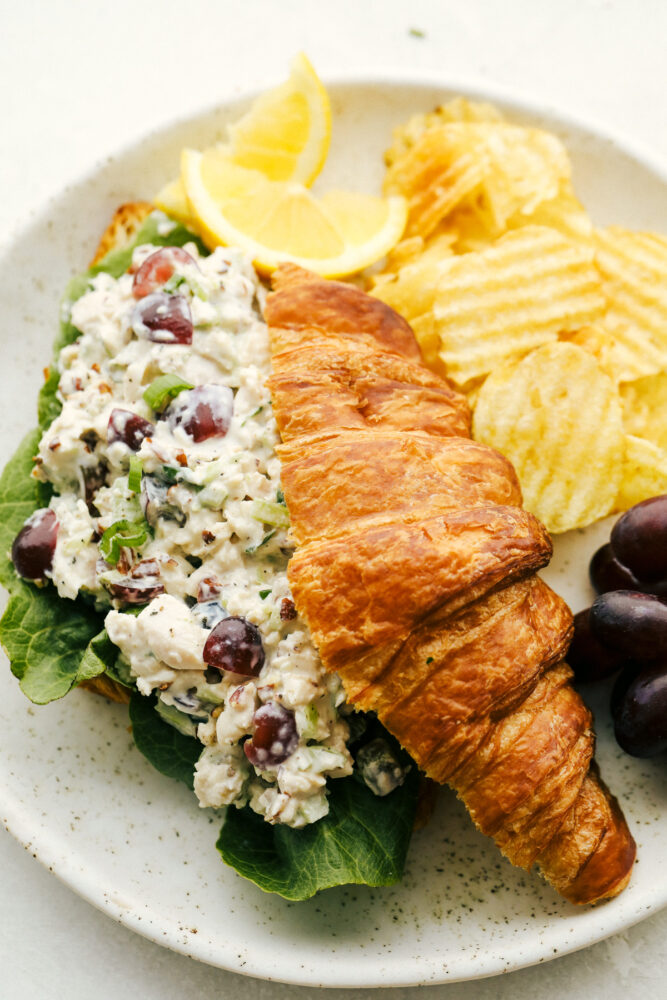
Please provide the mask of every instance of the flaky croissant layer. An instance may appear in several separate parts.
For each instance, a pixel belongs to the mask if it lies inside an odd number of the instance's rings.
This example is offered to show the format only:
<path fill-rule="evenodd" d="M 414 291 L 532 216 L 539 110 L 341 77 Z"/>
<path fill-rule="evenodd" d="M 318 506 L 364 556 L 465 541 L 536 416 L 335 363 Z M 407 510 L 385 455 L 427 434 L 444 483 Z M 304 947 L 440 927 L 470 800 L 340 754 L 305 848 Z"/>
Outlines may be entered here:
<path fill-rule="evenodd" d="M 410 326 L 386 305 L 348 285 L 323 280 L 290 264 L 278 269 L 266 308 L 273 350 L 272 399 L 281 437 L 282 483 L 298 548 L 288 568 L 292 592 L 327 668 L 340 673 L 349 701 L 362 710 L 373 710 L 430 778 L 450 784 L 464 801 L 474 821 L 514 864 L 529 869 L 534 863 L 557 890 L 573 903 L 591 903 L 615 895 L 628 883 L 636 848 L 619 807 L 600 779 L 593 758 L 592 717 L 571 685 L 571 671 L 563 661 L 571 637 L 572 615 L 562 600 L 535 574 L 551 557 L 551 543 L 542 525 L 521 507 L 520 489 L 512 465 L 498 453 L 471 440 L 468 404 L 447 382 L 424 367 Z"/>

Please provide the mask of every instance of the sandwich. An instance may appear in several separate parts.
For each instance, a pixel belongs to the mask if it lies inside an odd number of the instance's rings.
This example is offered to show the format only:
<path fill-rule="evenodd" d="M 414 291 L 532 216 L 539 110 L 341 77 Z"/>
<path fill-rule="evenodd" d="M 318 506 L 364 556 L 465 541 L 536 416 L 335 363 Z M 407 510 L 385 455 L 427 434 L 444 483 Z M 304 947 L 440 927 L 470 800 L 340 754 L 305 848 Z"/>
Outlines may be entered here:
<path fill-rule="evenodd" d="M 128 703 L 136 743 L 154 765 L 191 785 L 204 808 L 228 807 L 217 845 L 224 859 L 263 888 L 297 899 L 344 881 L 386 885 L 399 879 L 427 778 L 454 787 L 478 825 L 515 865 L 538 868 L 557 890 L 574 903 L 596 902 L 619 893 L 630 877 L 636 847 L 618 805 L 596 773 L 591 715 L 571 685 L 571 672 L 564 661 L 573 626 L 569 609 L 536 575 L 552 554 L 547 531 L 521 507 L 521 492 L 509 461 L 471 438 L 468 403 L 445 379 L 424 367 L 411 327 L 392 309 L 348 284 L 324 280 L 289 264 L 276 270 L 269 295 L 243 254 L 224 247 L 208 253 L 192 233 L 142 203 L 119 209 L 87 271 L 66 292 L 58 351 L 40 398 L 40 428 L 23 442 L 0 482 L 7 518 L 0 580 L 11 593 L 0 636 L 25 693 L 40 704 L 79 686 Z M 25 641 L 36 618 L 49 650 Z"/>

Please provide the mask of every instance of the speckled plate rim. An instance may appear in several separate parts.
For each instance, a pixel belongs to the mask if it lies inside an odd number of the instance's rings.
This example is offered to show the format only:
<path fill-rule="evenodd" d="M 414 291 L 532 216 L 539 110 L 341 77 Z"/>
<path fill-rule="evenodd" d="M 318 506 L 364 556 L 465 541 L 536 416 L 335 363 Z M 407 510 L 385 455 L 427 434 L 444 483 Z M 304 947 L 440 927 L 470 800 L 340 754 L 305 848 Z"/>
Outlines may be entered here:
<path fill-rule="evenodd" d="M 164 918 L 138 897 L 119 903 L 107 886 L 101 884 L 93 867 L 83 869 L 60 838 L 47 833 L 35 838 L 31 810 L 15 800 L 0 785 L 0 807 L 5 827 L 37 860 L 77 894 L 131 930 L 163 946 L 206 963 L 249 976 L 314 987 L 385 987 L 425 985 L 489 977 L 544 962 L 584 948 L 634 925 L 667 905 L 667 885 L 652 885 L 639 900 L 621 897 L 599 907 L 575 912 L 566 942 L 561 921 L 529 940 L 522 939 L 520 953 L 508 947 L 493 948 L 472 966 L 468 956 L 451 956 L 444 970 L 441 962 L 430 964 L 427 955 L 368 974 L 368 968 L 334 966 L 326 976 L 323 968 L 288 966 L 277 954 L 268 959 L 245 949 L 242 964 L 235 946 L 215 948 L 193 938 L 184 939 L 182 925 Z M 415 90 L 440 88 L 444 93 L 458 93 L 473 99 L 493 101 L 512 113 L 544 121 L 546 126 L 577 131 L 636 162 L 637 166 L 651 172 L 667 191 L 667 166 L 654 152 L 637 141 L 566 111 L 532 102 L 507 88 L 482 80 L 376 69 L 371 74 L 357 71 L 326 78 L 325 83 L 332 88 L 404 86 Z M 223 106 L 241 104 L 265 88 L 259 86 L 191 114 L 163 124 L 157 129 L 122 146 L 118 152 L 71 179 L 63 194 L 94 179 L 105 168 L 176 128 L 219 111 Z M 15 241 L 46 225 L 62 194 L 55 194 L 30 213 L 30 222 L 12 231 L 0 244 L 0 257 L 10 252 Z"/>

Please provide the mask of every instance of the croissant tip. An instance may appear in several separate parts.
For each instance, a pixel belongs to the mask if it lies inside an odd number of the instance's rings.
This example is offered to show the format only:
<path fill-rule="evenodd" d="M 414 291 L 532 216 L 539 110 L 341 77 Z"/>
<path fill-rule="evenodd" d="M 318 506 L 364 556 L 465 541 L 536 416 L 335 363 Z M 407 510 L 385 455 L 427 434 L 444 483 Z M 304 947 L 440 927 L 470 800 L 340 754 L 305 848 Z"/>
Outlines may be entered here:
<path fill-rule="evenodd" d="M 280 291 L 298 284 L 323 280 L 316 274 L 298 265 L 288 262 L 283 262 L 273 272 L 271 278 L 271 284 L 274 291 Z"/>

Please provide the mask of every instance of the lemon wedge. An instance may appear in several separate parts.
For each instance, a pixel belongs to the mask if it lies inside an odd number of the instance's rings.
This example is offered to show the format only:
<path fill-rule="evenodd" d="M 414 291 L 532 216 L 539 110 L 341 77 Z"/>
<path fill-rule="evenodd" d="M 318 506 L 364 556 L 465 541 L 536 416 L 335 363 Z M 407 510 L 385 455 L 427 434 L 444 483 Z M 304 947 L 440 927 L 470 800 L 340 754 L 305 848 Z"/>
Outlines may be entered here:
<path fill-rule="evenodd" d="M 320 172 L 328 154 L 331 135 L 331 113 L 328 95 L 306 55 L 300 52 L 291 62 L 289 80 L 257 98 L 248 113 L 228 129 L 230 138 L 229 151 L 232 160 L 238 165 L 260 171 L 271 180 L 280 181 L 295 180 L 309 187 Z"/>
<path fill-rule="evenodd" d="M 246 115 L 234 124 L 228 126 L 229 141 L 210 149 L 225 155 L 235 164 L 262 172 L 269 180 L 280 181 L 294 180 L 309 186 L 320 172 L 328 154 L 331 136 L 331 114 L 328 94 L 307 57 L 300 52 L 291 63 L 289 80 L 257 98 Z M 181 179 L 177 178 L 164 186 L 153 199 L 154 205 L 184 224 L 192 223 L 188 203 Z"/>
<path fill-rule="evenodd" d="M 401 237 L 407 218 L 407 205 L 402 197 L 381 198 L 358 193 L 331 191 L 318 200 L 303 184 L 271 180 L 262 172 L 245 168 L 231 161 L 224 150 L 210 150 L 204 153 L 188 149 L 182 152 L 181 177 L 196 229 L 211 250 L 220 244 L 237 246 L 250 254 L 256 267 L 265 274 L 283 262 L 291 261 L 327 277 L 340 277 L 360 271 L 385 255 Z"/>
<path fill-rule="evenodd" d="M 164 185 L 153 198 L 154 205 L 171 217 L 186 225 L 192 225 L 190 209 L 181 178 L 180 177 Z"/>

